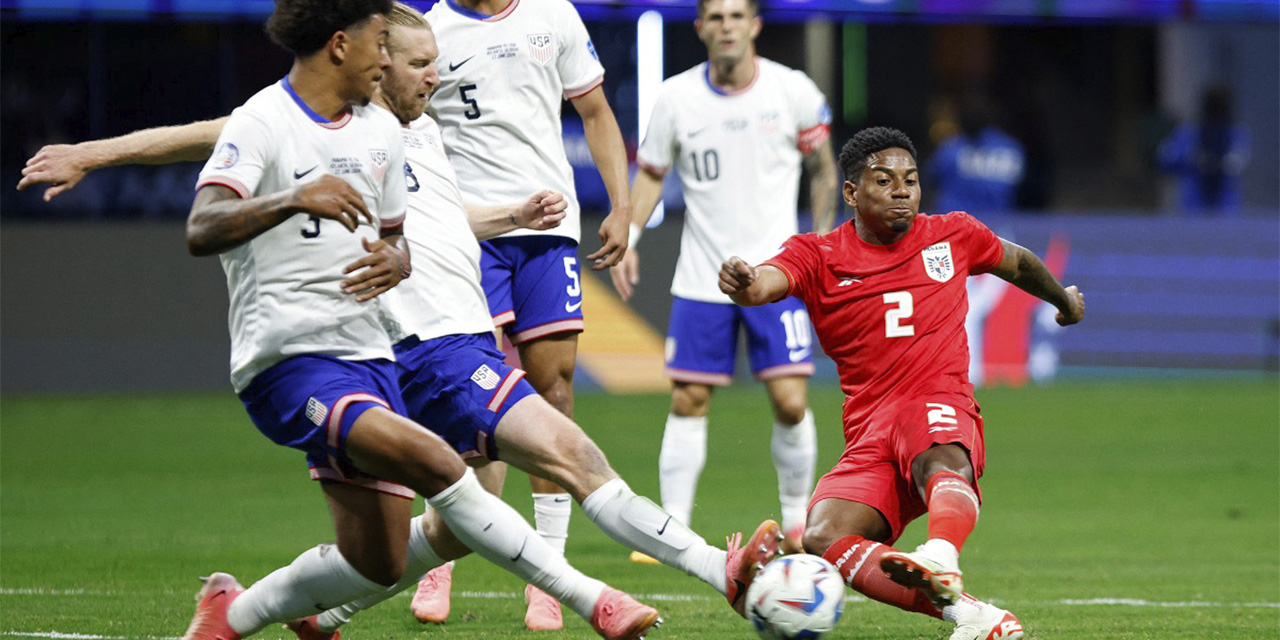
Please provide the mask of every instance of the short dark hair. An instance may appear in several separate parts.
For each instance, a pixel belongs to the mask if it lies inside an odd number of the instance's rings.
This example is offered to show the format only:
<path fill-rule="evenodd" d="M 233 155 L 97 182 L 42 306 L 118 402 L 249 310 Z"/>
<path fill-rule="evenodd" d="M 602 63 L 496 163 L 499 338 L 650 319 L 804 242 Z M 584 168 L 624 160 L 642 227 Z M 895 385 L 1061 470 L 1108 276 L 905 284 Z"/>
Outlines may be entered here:
<path fill-rule="evenodd" d="M 296 56 L 308 56 L 322 49 L 334 33 L 347 29 L 365 20 L 373 14 L 387 14 L 392 10 L 393 0 L 277 0 L 275 8 L 266 24 L 266 31 L 272 41 L 288 50 Z"/>
<path fill-rule="evenodd" d="M 886 127 L 869 127 L 858 132 L 846 142 L 841 151 L 838 162 L 846 180 L 855 182 L 866 167 L 869 157 L 877 152 L 892 148 L 900 148 L 906 150 L 915 160 L 917 156 L 915 148 L 908 136 L 900 130 Z"/>
<path fill-rule="evenodd" d="M 700 18 L 705 12 L 705 5 L 712 0 L 697 0 L 697 14 Z M 748 5 L 756 16 L 760 14 L 760 9 L 758 0 L 747 0 Z"/>

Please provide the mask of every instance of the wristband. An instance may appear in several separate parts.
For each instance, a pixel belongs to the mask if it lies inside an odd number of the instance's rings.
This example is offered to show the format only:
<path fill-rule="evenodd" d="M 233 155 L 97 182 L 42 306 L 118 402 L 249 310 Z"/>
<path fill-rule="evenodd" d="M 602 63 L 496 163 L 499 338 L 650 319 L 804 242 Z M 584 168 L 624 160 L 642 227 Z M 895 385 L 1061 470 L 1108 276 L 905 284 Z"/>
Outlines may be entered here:
<path fill-rule="evenodd" d="M 629 226 L 629 231 L 628 250 L 634 249 L 638 243 L 643 231 L 642 227 L 632 222 Z"/>

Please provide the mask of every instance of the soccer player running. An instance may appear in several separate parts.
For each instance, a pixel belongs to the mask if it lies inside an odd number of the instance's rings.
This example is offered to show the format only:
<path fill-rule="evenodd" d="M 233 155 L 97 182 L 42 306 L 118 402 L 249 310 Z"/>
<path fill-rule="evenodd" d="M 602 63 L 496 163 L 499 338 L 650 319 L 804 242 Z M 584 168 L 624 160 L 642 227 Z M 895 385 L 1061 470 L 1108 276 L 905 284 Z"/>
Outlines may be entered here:
<path fill-rule="evenodd" d="M 1057 307 L 1059 325 L 1072 325 L 1084 318 L 1084 298 L 1075 286 L 1064 288 L 1031 251 L 1000 238 L 966 212 L 932 215 L 917 213 L 921 194 L 914 147 L 905 133 L 889 128 L 868 128 L 854 135 L 840 153 L 844 201 L 856 211 L 854 220 L 825 235 L 796 235 L 785 243 L 780 253 L 756 267 L 736 256 L 722 263 L 719 287 L 741 305 L 756 306 L 793 294 L 805 301 L 812 314 L 820 344 L 836 362 L 846 398 L 843 413 L 846 448 L 837 465 L 817 482 L 809 513 L 803 546 L 833 562 L 849 586 L 872 599 L 956 623 L 951 640 L 1012 640 L 1024 637 L 1021 624 L 1013 614 L 965 594 L 957 558 L 980 513 L 977 482 L 985 466 L 983 424 L 967 373 L 965 277 L 988 272 Z M 890 548 L 909 522 L 928 513 L 928 540 L 911 553 Z"/>
<path fill-rule="evenodd" d="M 205 581 L 185 640 L 234 640 L 256 633 L 272 622 L 285 622 L 383 592 L 400 580 L 410 556 L 432 551 L 410 522 L 413 493 L 424 495 L 434 512 L 467 547 L 588 612 L 595 629 L 609 638 L 634 638 L 657 620 L 657 611 L 638 605 L 625 608 L 644 617 L 612 634 L 596 622 L 619 604 L 618 592 L 573 570 L 512 509 L 484 490 L 462 460 L 442 439 L 404 417 L 390 341 L 373 300 L 409 276 L 408 254 L 401 248 L 407 194 L 404 151 L 396 121 L 383 110 L 367 106 L 389 62 L 385 46 L 390 0 L 279 0 L 266 28 L 273 40 L 296 55 L 288 76 L 254 96 L 231 115 L 201 176 L 187 226 L 188 247 L 194 255 L 221 255 L 231 299 L 232 382 L 257 428 L 273 441 L 306 451 L 313 478 L 320 479 L 333 519 L 338 544 L 316 546 L 244 590 L 231 575 L 216 572 Z"/>
<path fill-rule="evenodd" d="M 507 366 L 493 344 L 490 319 L 480 282 L 480 247 L 476 240 L 518 227 L 546 228 L 563 217 L 564 200 L 558 193 L 539 192 L 514 205 L 464 210 L 455 178 L 443 150 L 438 127 L 422 110 L 439 80 L 435 71 L 436 45 L 429 26 L 415 10 L 398 2 L 388 16 L 390 62 L 373 100 L 401 121 L 409 192 L 405 231 L 419 272 L 432 275 L 410 279 L 384 296 L 384 323 L 395 338 L 400 381 L 410 416 L 440 434 L 471 463 L 503 459 L 534 475 L 551 479 L 568 488 L 592 521 L 621 544 L 644 551 L 712 585 L 741 613 L 742 597 L 757 568 L 777 554 L 778 525 L 766 520 L 744 546 L 732 538 L 728 551 L 715 549 L 646 499 L 636 496 L 610 467 L 603 453 L 579 428 L 535 393 L 519 370 Z M 21 188 L 44 183 L 61 192 L 98 167 L 133 162 L 150 164 L 198 158 L 212 149 L 225 119 L 142 131 L 109 140 L 45 147 L 29 162 Z M 434 510 L 414 519 L 407 566 L 399 583 L 390 589 L 291 625 L 302 639 L 337 638 L 336 629 L 355 613 L 415 584 L 430 569 L 467 553 Z M 653 611 L 609 589 L 607 615 L 591 623 L 609 638 L 610 627 L 625 630 Z"/>
<path fill-rule="evenodd" d="M 762 28 L 756 0 L 699 0 L 695 26 L 711 59 L 665 81 L 638 155 L 641 167 L 632 186 L 633 212 L 632 248 L 661 196 L 663 175 L 674 166 L 679 174 L 688 210 L 671 291 L 674 296 L 667 339 L 666 372 L 673 382 L 671 409 L 666 421 L 659 459 L 662 505 L 684 523 L 690 523 L 698 479 L 706 460 L 708 415 L 714 387 L 731 384 L 740 327 L 747 333 L 752 369 L 766 387 L 774 415 L 771 449 L 776 472 L 786 550 L 799 552 L 816 459 L 815 424 L 807 402 L 807 379 L 813 372 L 810 322 L 802 302 L 792 297 L 755 308 L 736 307 L 715 285 L 720 262 L 734 254 L 755 263 L 772 255 L 785 239 L 797 233 L 796 210 L 802 163 L 810 171 L 809 190 L 816 232 L 831 230 L 838 180 L 830 140 L 830 110 L 822 93 L 804 73 L 756 56 L 754 43 Z M 631 250 L 611 273 L 616 290 L 627 300 L 639 282 L 638 254 Z"/>
<path fill-rule="evenodd" d="M 483 283 L 495 326 L 501 327 L 516 347 L 530 383 L 553 406 L 571 419 L 578 333 L 583 330 L 581 273 L 577 251 L 581 233 L 580 212 L 561 134 L 561 102 L 567 99 L 582 118 L 588 147 L 609 195 L 612 209 L 599 228 L 601 248 L 588 256 L 596 270 L 614 266 L 626 249 L 630 210 L 627 157 L 621 134 L 602 87 L 604 72 L 581 18 L 568 0 L 443 0 L 427 13 L 443 54 L 438 67 L 442 82 L 428 109 L 442 129 L 446 151 L 458 176 L 463 198 L 468 205 L 497 205 L 521 198 L 534 188 L 551 188 L 568 196 L 569 208 L 563 224 L 549 231 L 517 230 L 483 242 Z M 563 551 L 572 504 L 565 489 L 541 478 L 531 477 L 536 527 L 548 542 Z M 437 569 L 422 584 L 412 603 L 413 613 L 422 621 L 442 621 L 447 616 L 452 566 Z M 527 628 L 551 631 L 563 627 L 559 605 L 540 590 L 528 590 Z M 497 464 L 484 474 L 485 486 L 499 494 L 504 474 Z"/>

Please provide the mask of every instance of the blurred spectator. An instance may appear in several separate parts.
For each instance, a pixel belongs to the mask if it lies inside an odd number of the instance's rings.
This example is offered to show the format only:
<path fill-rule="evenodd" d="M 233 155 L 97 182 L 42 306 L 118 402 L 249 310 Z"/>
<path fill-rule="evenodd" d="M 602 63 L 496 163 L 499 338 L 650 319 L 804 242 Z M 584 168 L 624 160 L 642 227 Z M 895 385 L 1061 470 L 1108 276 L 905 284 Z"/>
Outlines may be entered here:
<path fill-rule="evenodd" d="M 1022 145 L 995 125 L 992 109 L 984 98 L 974 95 L 965 97 L 958 112 L 960 132 L 941 143 L 928 164 L 925 176 L 936 194 L 932 208 L 935 212 L 964 211 L 977 215 L 1013 210 L 1017 187 L 1024 177 L 1025 157 Z"/>
<path fill-rule="evenodd" d="M 1178 176 L 1179 204 L 1184 210 L 1211 214 L 1230 214 L 1239 212 L 1242 206 L 1242 192 L 1240 175 L 1249 162 L 1250 146 L 1250 134 L 1245 126 L 1234 123 L 1231 94 L 1225 86 L 1215 86 L 1203 92 L 1200 116 L 1198 123 L 1179 125 L 1161 144 L 1156 158 L 1161 171 Z"/>

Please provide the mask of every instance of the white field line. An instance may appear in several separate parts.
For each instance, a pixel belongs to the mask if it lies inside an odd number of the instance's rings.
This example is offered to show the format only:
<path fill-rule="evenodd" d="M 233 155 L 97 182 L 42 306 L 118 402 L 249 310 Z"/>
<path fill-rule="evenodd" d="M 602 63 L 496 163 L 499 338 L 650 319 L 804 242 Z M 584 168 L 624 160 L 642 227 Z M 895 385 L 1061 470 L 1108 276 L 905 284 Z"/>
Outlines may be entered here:
<path fill-rule="evenodd" d="M 1080 606 L 1109 606 L 1167 608 L 1261 608 L 1280 609 L 1280 602 L 1222 602 L 1200 601 L 1157 601 L 1142 599 L 1116 598 L 1095 598 L 1091 599 L 1068 599 L 1040 602 L 1016 601 L 1024 605 Z M 145 636 L 119 636 L 61 632 L 57 631 L 34 631 L 0 630 L 0 637 L 41 638 L 56 640 L 179 640 L 178 638 Z M 0 590 L 0 595 L 73 596 L 114 596 L 119 594 L 109 592 L 80 589 L 4 588 Z M 707 595 L 660 593 L 634 594 L 640 601 L 712 602 L 721 598 Z M 524 597 L 522 592 L 490 591 L 459 591 L 454 594 L 454 598 L 465 599 L 494 600 L 520 599 Z M 847 601 L 851 603 L 869 603 L 869 599 L 855 594 L 848 594 Z M 411 594 L 406 592 L 398 597 L 407 597 Z"/>

